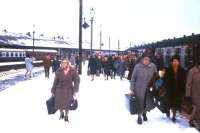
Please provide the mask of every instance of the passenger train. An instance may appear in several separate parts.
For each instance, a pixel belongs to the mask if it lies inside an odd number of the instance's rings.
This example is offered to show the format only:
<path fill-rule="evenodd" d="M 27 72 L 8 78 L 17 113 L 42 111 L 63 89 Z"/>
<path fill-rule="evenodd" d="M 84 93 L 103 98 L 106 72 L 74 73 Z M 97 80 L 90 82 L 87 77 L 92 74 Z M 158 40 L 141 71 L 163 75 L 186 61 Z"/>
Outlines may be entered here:
<path fill-rule="evenodd" d="M 37 59 L 35 60 L 42 60 L 47 53 L 51 55 L 52 56 L 54 56 L 59 53 L 58 52 L 57 50 L 41 49 L 34 49 L 34 53 L 32 49 L 23 49 L 7 48 L 0 48 L 0 62 L 9 62 L 24 61 L 24 60 L 27 54 L 28 55 L 35 55 L 33 56 Z"/>
<path fill-rule="evenodd" d="M 165 40 L 150 44 L 137 46 L 135 47 L 130 48 L 129 51 L 134 52 L 140 55 L 146 51 L 148 49 L 152 49 L 154 55 L 158 54 L 158 53 L 162 55 L 164 60 L 165 66 L 168 67 L 170 63 L 171 57 L 174 55 L 178 55 L 180 56 L 181 64 L 185 69 L 185 70 L 189 70 L 192 67 L 199 61 L 200 61 L 200 34 L 195 35 L 193 34 L 190 36 L 185 36 L 181 38 L 177 38 Z"/>

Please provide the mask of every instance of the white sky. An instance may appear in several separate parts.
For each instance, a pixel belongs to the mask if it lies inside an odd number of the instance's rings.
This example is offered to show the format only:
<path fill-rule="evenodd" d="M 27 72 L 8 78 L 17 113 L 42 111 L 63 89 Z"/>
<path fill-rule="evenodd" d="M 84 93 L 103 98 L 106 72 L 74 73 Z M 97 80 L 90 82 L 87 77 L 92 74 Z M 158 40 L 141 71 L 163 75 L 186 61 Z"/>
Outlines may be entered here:
<path fill-rule="evenodd" d="M 200 20 L 200 0 L 83 0 L 84 10 L 83 15 L 90 24 L 90 8 L 95 7 L 94 37 L 94 47 L 99 48 L 99 37 L 100 25 L 102 25 L 102 40 L 104 44 L 103 48 L 108 50 L 108 37 L 110 34 L 111 40 L 111 49 L 117 49 L 117 40 L 120 39 L 120 48 L 125 49 L 130 46 L 130 42 L 133 44 L 140 44 L 144 42 L 146 43 L 176 37 L 180 37 L 184 35 L 191 35 L 191 33 L 199 34 Z M 78 43 L 78 22 L 79 4 L 79 0 L 0 0 L 1 5 L 0 12 L 1 19 L 0 22 L 0 30 L 7 28 L 8 31 L 23 32 L 32 31 L 33 24 L 35 24 L 36 33 L 40 34 L 42 33 L 46 35 L 63 35 L 70 38 L 72 42 Z M 90 42 L 90 28 L 83 30 L 83 41 L 87 41 Z M 89 45 L 88 43 L 83 45 Z"/>

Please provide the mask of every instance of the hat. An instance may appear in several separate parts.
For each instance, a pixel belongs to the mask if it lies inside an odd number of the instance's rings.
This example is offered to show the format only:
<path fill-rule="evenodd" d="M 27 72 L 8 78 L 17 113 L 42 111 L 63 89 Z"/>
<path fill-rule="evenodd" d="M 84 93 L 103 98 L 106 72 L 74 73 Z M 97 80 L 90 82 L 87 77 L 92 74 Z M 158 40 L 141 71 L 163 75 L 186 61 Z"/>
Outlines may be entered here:
<path fill-rule="evenodd" d="M 172 56 L 171 62 L 172 61 L 175 59 L 180 61 L 180 56 L 179 55 L 176 55 Z"/>
<path fill-rule="evenodd" d="M 147 53 L 145 53 L 142 55 L 142 59 L 147 58 L 149 58 L 150 62 L 152 60 L 151 57 L 151 55 Z"/>

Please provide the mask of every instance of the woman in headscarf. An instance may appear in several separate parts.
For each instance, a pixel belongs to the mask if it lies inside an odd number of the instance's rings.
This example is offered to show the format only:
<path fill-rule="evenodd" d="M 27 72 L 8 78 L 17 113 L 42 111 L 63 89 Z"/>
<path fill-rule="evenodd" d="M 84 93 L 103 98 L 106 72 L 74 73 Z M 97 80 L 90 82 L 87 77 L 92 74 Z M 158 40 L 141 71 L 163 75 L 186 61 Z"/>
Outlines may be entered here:
<path fill-rule="evenodd" d="M 63 119 L 63 117 L 65 121 L 68 121 L 68 113 L 71 102 L 73 98 L 73 96 L 75 96 L 79 89 L 79 87 L 80 79 L 78 74 L 75 68 L 71 67 L 68 60 L 67 59 L 63 59 L 61 63 L 61 67 L 56 71 L 55 77 L 52 89 L 51 90 L 53 96 L 54 94 L 55 98 L 55 108 L 59 110 L 60 110 L 60 119 Z M 65 111 L 65 115 L 64 113 L 63 111 Z"/>
<path fill-rule="evenodd" d="M 149 84 L 154 76 L 155 73 L 157 73 L 157 69 L 155 65 L 156 64 L 151 63 L 151 59 L 147 56 L 144 56 L 144 57 L 141 62 L 137 64 L 134 68 L 130 83 L 131 85 L 130 84 L 131 93 L 135 95 L 137 103 L 138 103 L 137 111 L 138 113 L 138 118 L 137 122 L 138 124 L 142 124 L 142 117 L 140 116 L 143 116 L 143 121 L 147 121 L 147 119 L 146 112 L 152 110 L 150 109 L 155 108 L 152 106 L 154 106 L 152 102 L 153 101 L 153 97 L 148 97 L 150 96 L 146 94 L 150 92 Z"/>

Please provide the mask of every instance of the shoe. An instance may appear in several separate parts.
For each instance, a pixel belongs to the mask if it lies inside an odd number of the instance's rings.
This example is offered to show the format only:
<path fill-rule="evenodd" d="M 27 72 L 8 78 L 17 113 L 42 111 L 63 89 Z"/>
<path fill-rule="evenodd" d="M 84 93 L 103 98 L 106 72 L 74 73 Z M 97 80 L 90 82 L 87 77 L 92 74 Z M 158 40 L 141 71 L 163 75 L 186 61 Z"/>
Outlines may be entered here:
<path fill-rule="evenodd" d="M 65 116 L 64 119 L 65 122 L 69 122 L 68 117 L 69 116 Z"/>
<path fill-rule="evenodd" d="M 168 111 L 167 110 L 166 115 L 169 119 L 170 115 L 170 112 Z"/>
<path fill-rule="evenodd" d="M 190 127 L 195 127 L 194 122 L 194 120 L 190 120 L 189 123 Z"/>
<path fill-rule="evenodd" d="M 176 118 L 174 116 L 172 119 L 172 122 L 176 122 Z"/>
<path fill-rule="evenodd" d="M 64 113 L 63 111 L 60 115 L 60 118 L 58 119 L 63 119 L 64 117 Z"/>
<path fill-rule="evenodd" d="M 137 124 L 138 123 L 140 126 L 142 124 L 142 120 L 141 116 L 138 116 Z"/>
<path fill-rule="evenodd" d="M 147 121 L 148 120 L 145 112 L 143 115 L 142 113 L 143 119 L 143 121 Z"/>

